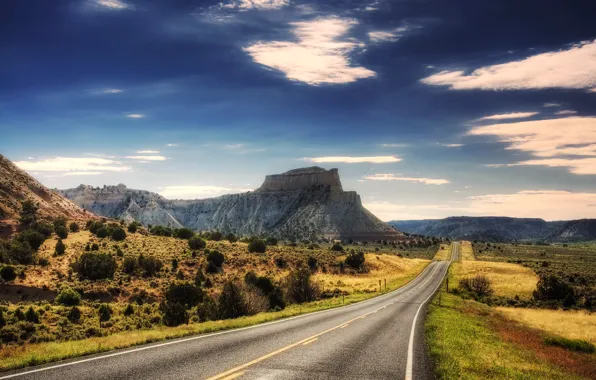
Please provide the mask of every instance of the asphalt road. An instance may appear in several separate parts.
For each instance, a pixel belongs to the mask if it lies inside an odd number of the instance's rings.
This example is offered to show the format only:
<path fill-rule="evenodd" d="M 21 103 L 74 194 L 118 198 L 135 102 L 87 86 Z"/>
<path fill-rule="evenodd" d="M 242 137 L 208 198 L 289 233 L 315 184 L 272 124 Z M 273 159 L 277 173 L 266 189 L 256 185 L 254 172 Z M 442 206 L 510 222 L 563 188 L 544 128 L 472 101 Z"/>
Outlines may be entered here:
<path fill-rule="evenodd" d="M 433 379 L 432 367 L 426 353 L 423 335 L 423 323 L 427 303 L 440 285 L 449 265 L 448 261 L 432 262 L 417 278 L 399 290 L 356 304 L 246 328 L 173 340 L 95 355 L 1 374 L 0 379 L 16 378 L 32 380 L 137 379 L 327 379 Z M 459 243 L 452 243 L 452 259 L 459 258 Z"/>

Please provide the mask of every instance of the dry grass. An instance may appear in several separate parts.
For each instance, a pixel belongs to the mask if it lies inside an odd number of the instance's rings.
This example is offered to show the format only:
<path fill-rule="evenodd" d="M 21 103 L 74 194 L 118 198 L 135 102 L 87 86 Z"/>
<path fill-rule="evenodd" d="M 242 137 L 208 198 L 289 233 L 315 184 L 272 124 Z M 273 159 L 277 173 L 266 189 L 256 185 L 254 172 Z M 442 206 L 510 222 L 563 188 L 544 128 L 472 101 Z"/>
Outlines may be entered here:
<path fill-rule="evenodd" d="M 451 256 L 451 245 L 449 244 L 441 244 L 434 258 L 434 260 L 441 261 L 445 261 L 450 260 Z"/>
<path fill-rule="evenodd" d="M 462 241 L 460 244 L 460 252 L 461 260 L 473 261 L 476 260 L 473 250 L 471 241 Z"/>
<path fill-rule="evenodd" d="M 325 289 L 338 289 L 349 293 L 368 292 L 378 291 L 380 279 L 383 287 L 387 280 L 387 285 L 390 289 L 398 284 L 403 284 L 403 281 L 419 273 L 429 264 L 429 260 L 417 259 L 406 259 L 395 256 L 370 254 L 366 254 L 366 264 L 369 269 L 369 273 L 357 274 L 342 274 L 318 273 L 313 277 L 322 284 Z"/>
<path fill-rule="evenodd" d="M 583 311 L 570 311 L 522 308 L 510 308 L 500 307 L 496 309 L 501 312 L 508 318 L 519 322 L 534 328 L 570 339 L 576 339 L 585 340 L 590 342 L 596 344 L 596 314 Z"/>

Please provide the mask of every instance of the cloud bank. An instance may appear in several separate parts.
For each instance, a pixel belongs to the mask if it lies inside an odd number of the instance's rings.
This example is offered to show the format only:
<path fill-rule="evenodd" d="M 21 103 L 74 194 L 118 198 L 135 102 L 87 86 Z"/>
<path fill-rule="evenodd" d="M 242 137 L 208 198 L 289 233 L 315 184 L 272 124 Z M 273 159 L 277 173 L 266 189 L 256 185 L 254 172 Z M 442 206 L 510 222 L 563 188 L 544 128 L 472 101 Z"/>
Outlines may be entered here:
<path fill-rule="evenodd" d="M 308 161 L 316 163 L 378 163 L 376 164 L 385 163 L 389 163 L 398 162 L 402 160 L 394 156 L 378 156 L 362 157 L 340 156 L 326 156 L 324 157 L 319 157 L 303 158 L 304 161 Z"/>
<path fill-rule="evenodd" d="M 368 180 L 383 181 L 405 181 L 410 182 L 421 183 L 429 185 L 441 185 L 450 183 L 450 181 L 445 179 L 436 179 L 420 177 L 404 177 L 393 174 L 374 174 L 372 175 L 364 176 L 363 178 Z"/>

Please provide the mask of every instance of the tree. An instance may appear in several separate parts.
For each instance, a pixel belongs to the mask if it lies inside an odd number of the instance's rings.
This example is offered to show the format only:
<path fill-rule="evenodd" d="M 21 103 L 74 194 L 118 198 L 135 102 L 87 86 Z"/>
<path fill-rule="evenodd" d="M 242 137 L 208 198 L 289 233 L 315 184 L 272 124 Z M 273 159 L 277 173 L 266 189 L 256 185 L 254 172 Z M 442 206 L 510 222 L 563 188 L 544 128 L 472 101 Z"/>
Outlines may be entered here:
<path fill-rule="evenodd" d="M 217 267 L 221 267 L 224 263 L 225 259 L 224 255 L 220 252 L 216 250 L 210 251 L 207 257 L 207 261 L 210 262 L 214 263 Z"/>
<path fill-rule="evenodd" d="M 203 295 L 202 290 L 197 287 L 193 284 L 186 282 L 177 281 L 170 285 L 165 294 L 165 298 L 167 302 L 172 303 L 178 303 L 186 307 L 187 309 L 195 306 L 202 301 Z"/>
<path fill-rule="evenodd" d="M 111 231 L 107 227 L 102 225 L 101 227 L 96 230 L 95 235 L 99 238 L 105 238 L 109 236 Z"/>
<path fill-rule="evenodd" d="M 278 244 L 278 240 L 276 238 L 272 237 L 268 237 L 266 240 L 266 245 L 274 246 Z"/>
<path fill-rule="evenodd" d="M 23 242 L 27 242 L 33 251 L 37 251 L 41 246 L 46 239 L 45 235 L 37 231 L 29 229 L 31 230 L 26 230 L 22 232 L 17 236 L 17 240 Z"/>
<path fill-rule="evenodd" d="M 118 226 L 119 227 L 115 227 L 111 232 L 111 238 L 116 241 L 121 241 L 126 239 L 126 233 L 123 228 Z"/>
<path fill-rule="evenodd" d="M 31 247 L 27 241 L 13 240 L 9 248 L 8 255 L 11 260 L 21 264 L 29 264 L 33 262 L 33 253 Z"/>
<path fill-rule="evenodd" d="M 14 266 L 10 265 L 5 265 L 0 268 L 0 277 L 6 282 L 11 282 L 15 280 L 17 276 L 16 270 L 15 270 Z"/>
<path fill-rule="evenodd" d="M 291 301 L 295 303 L 302 303 L 316 300 L 319 294 L 319 287 L 311 279 L 311 271 L 307 268 L 302 267 L 289 273 L 286 279 L 286 294 Z"/>
<path fill-rule="evenodd" d="M 43 221 L 36 221 L 38 222 L 34 222 L 31 226 L 31 230 L 32 229 L 41 233 L 47 238 L 49 238 L 52 234 L 54 231 L 54 225 Z"/>
<path fill-rule="evenodd" d="M 39 315 L 32 306 L 30 306 L 25 314 L 25 320 L 29 322 L 37 324 L 40 323 L 39 316 Z"/>
<path fill-rule="evenodd" d="M 53 222 L 54 227 L 55 229 L 59 227 L 66 227 L 67 221 L 66 217 L 60 216 L 59 217 L 55 218 Z"/>
<path fill-rule="evenodd" d="M 547 300 L 564 300 L 569 294 L 573 294 L 573 288 L 567 283 L 557 276 L 552 274 L 549 274 L 541 276 L 537 284 L 537 288 L 534 294 L 534 299 Z"/>
<path fill-rule="evenodd" d="M 66 247 L 62 240 L 63 239 L 59 239 L 56 244 L 55 249 L 55 254 L 58 255 L 62 255 L 65 253 Z"/>
<path fill-rule="evenodd" d="M 36 221 L 37 217 L 36 215 L 38 210 L 38 205 L 31 200 L 26 200 L 21 203 L 21 209 L 19 221 L 21 225 L 26 228 L 30 226 Z"/>
<path fill-rule="evenodd" d="M 206 242 L 200 237 L 195 235 L 189 239 L 188 238 L 188 243 L 189 247 L 193 250 L 197 250 L 202 249 L 206 247 Z"/>
<path fill-rule="evenodd" d="M 240 317 L 248 314 L 243 293 L 241 287 L 236 283 L 232 281 L 227 281 L 224 285 L 221 293 L 218 299 L 218 306 L 219 316 L 224 319 L 228 319 Z"/>
<path fill-rule="evenodd" d="M 79 224 L 75 222 L 71 222 L 69 226 L 70 231 L 74 233 L 79 232 L 80 228 Z"/>
<path fill-rule="evenodd" d="M 351 253 L 347 255 L 345 260 L 345 264 L 353 268 L 357 269 L 359 268 L 364 264 L 365 260 L 365 256 L 363 252 L 360 251 L 356 253 Z"/>
<path fill-rule="evenodd" d="M 61 239 L 66 239 L 68 236 L 68 231 L 66 227 L 61 225 L 57 227 L 55 227 L 55 229 L 56 235 Z"/>
<path fill-rule="evenodd" d="M 99 306 L 98 311 L 99 318 L 100 322 L 105 322 L 110 320 L 112 314 L 112 310 L 108 304 L 104 303 Z"/>
<path fill-rule="evenodd" d="M 189 319 L 188 313 L 183 305 L 179 303 L 173 303 L 166 301 L 161 301 L 159 308 L 163 316 L 162 319 L 164 324 L 171 327 L 180 325 L 188 323 Z"/>
<path fill-rule="evenodd" d="M 189 228 L 181 228 L 176 231 L 176 237 L 182 239 L 189 239 L 193 237 L 194 235 L 194 231 L 193 231 Z"/>
<path fill-rule="evenodd" d="M 215 232 L 211 232 L 209 236 L 209 240 L 215 241 L 219 241 L 222 239 L 223 235 L 222 233 L 218 231 L 213 231 Z"/>
<path fill-rule="evenodd" d="M 117 265 L 115 259 L 110 255 L 103 253 L 92 253 L 83 253 L 79 258 L 75 266 L 78 273 L 83 277 L 91 280 L 95 280 L 109 278 L 113 278 Z"/>
<path fill-rule="evenodd" d="M 265 253 L 266 251 L 266 245 L 264 241 L 259 239 L 255 239 L 248 244 L 248 251 L 251 253 Z"/>

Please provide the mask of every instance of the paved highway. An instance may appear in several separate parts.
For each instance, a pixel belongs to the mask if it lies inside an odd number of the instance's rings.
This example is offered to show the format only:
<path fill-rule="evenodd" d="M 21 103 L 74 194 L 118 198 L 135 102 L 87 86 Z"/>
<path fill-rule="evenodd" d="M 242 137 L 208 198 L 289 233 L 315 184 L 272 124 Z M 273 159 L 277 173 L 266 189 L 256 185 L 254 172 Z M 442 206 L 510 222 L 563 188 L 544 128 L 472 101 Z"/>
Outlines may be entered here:
<path fill-rule="evenodd" d="M 213 380 L 252 379 L 432 379 L 432 368 L 426 354 L 423 336 L 423 323 L 426 305 L 440 285 L 449 265 L 449 261 L 438 261 L 430 264 L 417 278 L 401 289 L 357 304 L 245 328 L 145 345 L 27 369 L 1 374 L 0 379 L 58 380 L 111 379 L 208 379 Z M 459 243 L 452 243 L 452 260 L 459 258 Z"/>

